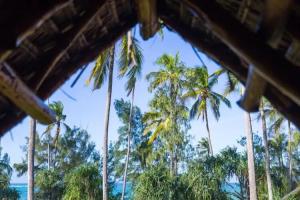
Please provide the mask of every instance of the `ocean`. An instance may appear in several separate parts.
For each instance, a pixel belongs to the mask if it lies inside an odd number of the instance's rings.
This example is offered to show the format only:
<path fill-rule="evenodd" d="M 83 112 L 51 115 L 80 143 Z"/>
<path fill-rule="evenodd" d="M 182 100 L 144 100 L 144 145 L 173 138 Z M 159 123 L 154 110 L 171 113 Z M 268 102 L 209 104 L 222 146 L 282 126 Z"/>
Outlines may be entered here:
<path fill-rule="evenodd" d="M 27 184 L 20 183 L 22 184 L 11 184 L 10 187 L 16 189 L 18 192 L 20 196 L 20 200 L 26 200 L 27 198 Z"/>
<path fill-rule="evenodd" d="M 27 200 L 27 184 L 11 184 L 10 187 L 13 188 L 14 188 L 19 192 L 20 196 L 20 200 Z M 239 185 L 236 183 L 230 183 L 231 186 L 227 186 L 226 185 L 225 190 L 229 192 L 238 191 L 239 189 Z M 121 193 L 122 189 L 122 183 L 117 183 L 114 189 L 114 193 Z M 127 193 L 131 193 L 129 192 L 131 189 L 131 187 L 128 183 L 127 192 Z M 234 199 L 236 198 L 231 198 Z"/>
<path fill-rule="evenodd" d="M 18 200 L 27 200 L 27 184 L 25 183 L 22 183 L 18 184 L 11 184 L 10 187 L 16 189 L 20 195 L 20 199 Z M 116 183 L 116 185 L 113 192 L 115 194 L 121 193 L 122 191 L 122 183 L 120 182 L 121 183 Z M 129 191 L 131 190 L 131 186 L 128 182 L 127 186 L 126 190 L 128 190 L 125 192 L 130 193 Z"/>

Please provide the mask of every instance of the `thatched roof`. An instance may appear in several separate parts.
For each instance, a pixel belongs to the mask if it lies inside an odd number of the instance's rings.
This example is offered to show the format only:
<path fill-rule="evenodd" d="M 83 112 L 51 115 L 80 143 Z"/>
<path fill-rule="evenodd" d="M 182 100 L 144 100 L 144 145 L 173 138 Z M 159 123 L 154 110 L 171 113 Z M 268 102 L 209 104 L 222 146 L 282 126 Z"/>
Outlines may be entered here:
<path fill-rule="evenodd" d="M 24 118 L 26 112 L 33 116 L 43 116 L 40 120 L 49 123 L 53 118 L 52 114 L 39 98 L 46 99 L 73 74 L 87 63 L 93 61 L 100 52 L 111 45 L 138 22 L 141 26 L 141 35 L 146 39 L 152 36 L 157 30 L 160 18 L 167 27 L 177 32 L 186 40 L 190 42 L 201 51 L 237 76 L 247 87 L 244 97 L 240 102 L 241 107 L 249 111 L 256 111 L 258 106 L 261 95 L 266 96 L 274 106 L 300 128 L 300 77 L 300 43 L 300 7 L 299 2 L 290 0 L 200 0 L 88 0 L 68 0 L 31 1 L 5 0 L 0 2 L 0 25 L 2 30 L 0 34 L 0 87 L 3 94 L 0 98 L 0 136 L 14 126 Z"/>

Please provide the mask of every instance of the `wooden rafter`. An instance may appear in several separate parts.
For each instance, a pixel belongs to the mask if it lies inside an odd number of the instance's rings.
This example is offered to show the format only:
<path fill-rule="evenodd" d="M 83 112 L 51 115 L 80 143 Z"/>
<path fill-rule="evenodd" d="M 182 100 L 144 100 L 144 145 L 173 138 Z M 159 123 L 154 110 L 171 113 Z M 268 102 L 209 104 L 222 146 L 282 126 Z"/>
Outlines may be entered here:
<path fill-rule="evenodd" d="M 74 25 L 75 28 L 69 32 L 64 36 L 63 35 L 62 43 L 56 47 L 55 53 L 53 56 L 52 60 L 49 64 L 49 65 L 44 68 L 46 70 L 41 72 L 40 77 L 37 81 L 36 85 L 35 86 L 35 90 L 38 90 L 41 86 L 45 80 L 53 70 L 57 64 L 67 52 L 70 47 L 81 37 L 84 31 L 94 19 L 98 12 L 104 4 L 106 2 L 104 0 L 100 1 L 99 1 L 90 8 L 78 23 Z"/>
<path fill-rule="evenodd" d="M 55 115 L 43 102 L 40 98 L 39 98 L 24 84 L 10 67 L 7 63 L 2 63 L 0 71 L 0 83 L 1 93 L 9 99 L 22 110 L 40 122 L 44 124 L 49 124 L 55 121 Z"/>
<path fill-rule="evenodd" d="M 241 64 L 241 59 L 232 52 L 224 45 L 216 45 L 208 40 L 207 41 L 207 36 L 200 32 L 192 29 L 178 20 L 178 18 L 171 18 L 169 13 L 159 13 L 160 18 L 164 21 L 165 24 L 174 30 L 179 34 L 186 40 L 191 43 L 201 51 L 203 52 L 221 66 L 225 67 L 227 69 L 231 72 L 244 84 L 246 83 L 248 73 L 248 69 Z M 268 85 L 263 95 L 271 102 L 274 107 L 297 126 L 300 127 L 300 119 L 298 116 L 300 112 L 300 107 L 290 99 L 279 91 L 278 89 L 271 85 Z"/>
<path fill-rule="evenodd" d="M 260 35 L 268 44 L 274 48 L 278 46 L 284 32 L 286 21 L 291 5 L 291 0 L 282 1 L 280 0 L 267 0 L 265 3 L 265 9 L 263 13 L 262 21 L 258 31 L 258 35 Z M 252 65 L 249 66 L 249 71 L 247 80 L 246 87 L 244 94 L 242 98 L 238 103 L 243 109 L 249 112 L 255 112 L 259 110 L 260 100 L 263 94 L 266 87 L 267 83 L 261 75 L 256 71 L 256 67 Z"/>
<path fill-rule="evenodd" d="M 239 23 L 238 20 L 229 14 L 216 3 L 208 0 L 203 0 L 199 1 L 195 0 L 185 0 L 187 7 L 193 11 L 197 15 L 202 17 L 206 20 L 207 26 L 216 36 L 233 50 L 236 54 L 249 63 L 255 66 L 258 74 L 275 87 L 282 93 L 292 99 L 296 103 L 300 106 L 300 80 L 298 76 L 300 73 L 300 68 L 292 64 L 288 61 L 276 51 L 259 39 L 256 34 L 250 31 Z"/>
<path fill-rule="evenodd" d="M 64 7 L 68 4 L 70 0 L 63 0 L 41 1 L 25 1 L 23 2 L 12 0 L 11 1 L 7 1 L 1 5 L 1 9 L 6 10 L 4 9 L 14 7 L 14 12 L 10 14 L 10 19 L 6 21 L 1 23 L 3 30 L 0 34 L 1 41 L 0 50 L 6 49 L 13 48 L 17 45 L 17 39 L 21 41 L 37 29 L 42 23 L 56 12 Z"/>
<path fill-rule="evenodd" d="M 143 39 L 147 39 L 151 37 L 155 34 L 159 27 L 158 21 L 157 10 L 157 0 L 135 0 L 136 5 L 137 9 L 138 20 L 139 20 L 141 27 L 140 31 L 143 38 Z"/>

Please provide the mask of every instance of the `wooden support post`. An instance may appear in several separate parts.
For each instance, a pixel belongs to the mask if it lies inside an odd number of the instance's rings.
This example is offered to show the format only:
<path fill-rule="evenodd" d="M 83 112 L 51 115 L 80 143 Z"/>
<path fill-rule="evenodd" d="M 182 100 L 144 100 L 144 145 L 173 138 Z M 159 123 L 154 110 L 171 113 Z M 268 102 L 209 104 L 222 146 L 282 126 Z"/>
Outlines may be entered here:
<path fill-rule="evenodd" d="M 300 68 L 292 64 L 276 51 L 259 39 L 256 34 L 250 31 L 245 27 L 239 23 L 237 19 L 236 19 L 223 9 L 216 3 L 208 0 L 185 0 L 186 5 L 196 14 L 205 19 L 209 28 L 216 36 L 233 50 L 236 54 L 249 63 L 255 66 L 258 74 L 275 87 L 282 93 L 292 99 L 296 103 L 300 106 L 300 81 L 299 76 L 300 72 Z"/>
<path fill-rule="evenodd" d="M 198 30 L 193 29 L 174 17 L 172 18 L 169 12 L 162 10 L 159 15 L 166 25 L 173 29 L 177 32 L 186 40 L 191 43 L 200 50 L 221 66 L 224 67 L 231 72 L 245 85 L 247 77 L 248 72 L 247 68 L 243 66 L 239 57 L 238 57 L 223 44 L 216 44 L 216 42 L 211 42 L 207 40 L 209 37 L 208 33 L 199 32 Z M 300 106 L 299 106 L 289 98 L 281 93 L 278 89 L 271 85 L 267 85 L 267 87 L 264 93 L 265 97 L 272 103 L 272 105 L 288 119 L 294 123 L 300 129 L 300 120 L 299 116 L 300 110 Z"/>
<path fill-rule="evenodd" d="M 52 123 L 56 120 L 54 112 L 47 107 L 40 98 L 39 98 L 25 85 L 8 65 L 5 62 L 0 69 L 0 85 L 1 93 L 11 100 L 11 101 L 21 109 L 40 122 L 44 124 L 48 124 Z"/>
<path fill-rule="evenodd" d="M 287 17 L 291 4 L 291 0 L 282 1 L 280 0 L 266 0 L 265 7 L 262 21 L 258 31 L 258 35 L 262 37 L 265 42 L 266 40 L 268 44 L 274 48 L 278 46 L 284 32 Z M 247 80 L 246 87 L 244 94 L 242 98 L 238 103 L 242 108 L 248 112 L 257 112 L 259 108 L 261 98 L 263 94 L 267 84 L 263 77 L 261 77 L 259 73 L 256 72 L 255 66 L 251 65 L 249 67 L 249 71 Z"/>
<path fill-rule="evenodd" d="M 151 37 L 155 34 L 159 27 L 158 19 L 157 14 L 157 4 L 156 0 L 135 0 L 136 5 L 137 9 L 138 20 L 139 20 L 141 26 L 140 29 L 140 33 L 143 39 L 145 39 L 145 40 Z"/>

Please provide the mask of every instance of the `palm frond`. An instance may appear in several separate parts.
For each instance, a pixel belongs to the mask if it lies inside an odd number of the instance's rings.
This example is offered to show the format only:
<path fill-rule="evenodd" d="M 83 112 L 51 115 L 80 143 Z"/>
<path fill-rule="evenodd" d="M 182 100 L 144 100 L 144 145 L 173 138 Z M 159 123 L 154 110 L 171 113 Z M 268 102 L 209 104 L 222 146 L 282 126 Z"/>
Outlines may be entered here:
<path fill-rule="evenodd" d="M 107 76 L 109 63 L 112 58 L 110 57 L 110 53 L 108 52 L 112 49 L 108 49 L 99 54 L 99 56 L 97 57 L 95 65 L 86 83 L 88 86 L 93 79 L 93 90 L 95 90 L 101 88 Z"/>
<path fill-rule="evenodd" d="M 219 120 L 220 116 L 220 100 L 221 99 L 210 96 L 209 99 L 210 107 L 214 116 L 217 121 Z"/>
<path fill-rule="evenodd" d="M 194 98 L 197 97 L 197 94 L 195 90 L 191 89 L 191 90 L 186 92 L 186 93 L 182 95 L 182 99 Z"/>
<path fill-rule="evenodd" d="M 148 121 L 156 119 L 160 117 L 160 113 L 158 112 L 148 112 L 143 115 L 143 119 L 142 119 L 145 124 L 147 121 Z"/>
<path fill-rule="evenodd" d="M 224 93 L 225 96 L 227 96 L 231 93 L 237 90 L 239 83 L 238 79 L 231 73 L 228 71 L 226 72 L 227 76 L 227 82 L 226 87 Z"/>
<path fill-rule="evenodd" d="M 199 108 L 198 110 L 201 101 L 200 98 L 197 98 L 197 99 L 192 106 L 190 112 L 190 119 L 194 119 L 195 117 L 198 113 Z"/>
<path fill-rule="evenodd" d="M 167 131 L 169 128 L 171 122 L 170 118 L 165 118 L 167 119 L 163 122 L 159 123 L 159 124 L 156 128 L 155 130 L 150 137 L 148 141 L 148 145 L 152 144 L 153 142 L 163 130 Z"/>
<path fill-rule="evenodd" d="M 119 76 L 121 77 L 125 76 L 128 70 L 129 66 L 129 54 L 128 39 L 127 35 L 124 35 L 121 40 L 120 50 L 120 54 L 118 62 L 119 66 Z"/>
<path fill-rule="evenodd" d="M 214 88 L 212 87 L 218 83 L 218 78 L 220 77 L 216 76 L 210 76 L 210 77 L 208 81 L 208 88 L 211 88 L 209 89 Z"/>
<path fill-rule="evenodd" d="M 215 92 L 211 92 L 211 95 L 215 96 L 215 98 L 217 98 L 223 102 L 227 107 L 231 108 L 231 102 L 228 100 L 230 99 L 228 99 L 224 96 Z"/>

